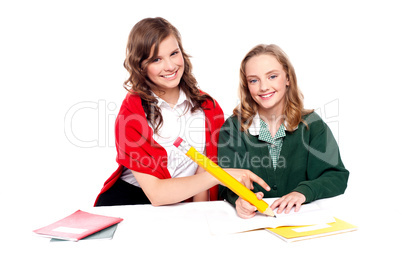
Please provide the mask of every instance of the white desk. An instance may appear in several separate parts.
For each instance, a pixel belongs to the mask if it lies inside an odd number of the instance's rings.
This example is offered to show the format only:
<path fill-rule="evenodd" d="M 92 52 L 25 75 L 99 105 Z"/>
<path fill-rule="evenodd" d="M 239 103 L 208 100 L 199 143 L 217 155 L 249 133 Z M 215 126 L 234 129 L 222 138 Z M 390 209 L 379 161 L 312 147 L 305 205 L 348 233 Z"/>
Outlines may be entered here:
<path fill-rule="evenodd" d="M 332 215 L 358 226 L 358 231 L 332 236 L 292 243 L 287 243 L 264 230 L 260 230 L 236 234 L 214 236 L 210 234 L 204 213 L 214 208 L 216 202 L 205 202 L 201 203 L 190 203 L 159 207 L 148 205 L 87 208 L 81 210 L 112 216 L 121 217 L 125 220 L 120 223 L 112 240 L 94 240 L 74 242 L 50 242 L 45 238 L 39 237 L 31 233 L 25 240 L 19 240 L 19 251 L 15 251 L 15 265 L 6 266 L 23 266 L 21 262 L 34 266 L 249 266 L 253 264 L 268 266 L 349 266 L 366 264 L 388 266 L 396 266 L 395 257 L 400 249 L 386 241 L 378 230 L 369 229 L 350 219 L 351 212 L 341 212 Z M 316 202 L 322 207 L 334 212 L 345 203 L 341 196 Z M 45 220 L 37 227 L 53 221 Z"/>

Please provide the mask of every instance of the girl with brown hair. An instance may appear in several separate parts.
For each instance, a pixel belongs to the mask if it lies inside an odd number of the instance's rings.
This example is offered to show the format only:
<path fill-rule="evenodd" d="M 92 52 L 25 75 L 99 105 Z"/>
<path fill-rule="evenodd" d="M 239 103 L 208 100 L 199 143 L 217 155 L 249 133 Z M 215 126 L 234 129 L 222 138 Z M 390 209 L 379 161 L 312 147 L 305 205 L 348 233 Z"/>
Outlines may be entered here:
<path fill-rule="evenodd" d="M 183 49 L 180 35 L 176 28 L 163 18 L 145 18 L 135 25 L 129 35 L 124 65 L 130 75 L 123 87 L 129 92 L 123 102 L 116 120 L 115 129 L 118 168 L 105 183 L 95 203 L 95 206 L 141 204 L 165 205 L 187 200 L 198 201 L 216 200 L 218 181 L 177 149 L 173 144 L 177 137 L 181 137 L 198 150 L 216 162 L 217 158 L 217 145 L 219 130 L 224 120 L 223 112 L 218 103 L 210 96 L 200 90 L 192 73 L 192 67 L 189 57 Z M 256 181 L 266 188 L 265 182 L 248 170 L 227 170 L 234 176 L 246 184 Z"/>

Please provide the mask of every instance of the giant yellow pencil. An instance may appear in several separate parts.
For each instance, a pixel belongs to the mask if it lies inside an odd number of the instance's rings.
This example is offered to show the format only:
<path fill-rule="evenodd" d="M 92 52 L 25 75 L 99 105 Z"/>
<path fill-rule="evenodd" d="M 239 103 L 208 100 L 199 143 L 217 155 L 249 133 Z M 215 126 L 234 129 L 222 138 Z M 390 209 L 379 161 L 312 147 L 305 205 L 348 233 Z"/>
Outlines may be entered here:
<path fill-rule="evenodd" d="M 258 199 L 254 192 L 250 190 L 229 174 L 207 157 L 200 153 L 193 147 L 186 143 L 182 138 L 178 137 L 174 143 L 177 148 L 184 153 L 200 166 L 203 168 L 240 197 L 256 207 L 260 212 L 266 215 L 275 217 L 274 213 L 267 203 L 263 200 Z"/>

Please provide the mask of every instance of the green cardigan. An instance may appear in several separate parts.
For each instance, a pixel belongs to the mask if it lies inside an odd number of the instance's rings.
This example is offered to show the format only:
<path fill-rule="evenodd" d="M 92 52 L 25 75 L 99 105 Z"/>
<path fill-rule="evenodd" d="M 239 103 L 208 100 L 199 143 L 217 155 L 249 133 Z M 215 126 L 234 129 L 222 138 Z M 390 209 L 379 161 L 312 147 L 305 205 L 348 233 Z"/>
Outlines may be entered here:
<path fill-rule="evenodd" d="M 306 198 L 306 203 L 319 199 L 331 197 L 344 193 L 347 186 L 349 171 L 345 169 L 340 156 L 339 149 L 330 129 L 317 114 L 313 112 L 303 117 L 308 126 L 301 122 L 295 132 L 286 131 L 276 169 L 274 170 L 266 142 L 258 140 L 258 136 L 254 136 L 249 133 L 241 132 L 239 120 L 234 116 L 229 117 L 220 130 L 218 152 L 218 163 L 223 168 L 237 168 L 248 169 L 265 180 L 272 189 L 268 192 L 254 182 L 254 192 L 263 192 L 265 198 L 280 197 L 294 191 L 302 193 Z M 220 186 L 220 197 L 226 199 L 233 205 L 238 197 L 230 189 Z"/>

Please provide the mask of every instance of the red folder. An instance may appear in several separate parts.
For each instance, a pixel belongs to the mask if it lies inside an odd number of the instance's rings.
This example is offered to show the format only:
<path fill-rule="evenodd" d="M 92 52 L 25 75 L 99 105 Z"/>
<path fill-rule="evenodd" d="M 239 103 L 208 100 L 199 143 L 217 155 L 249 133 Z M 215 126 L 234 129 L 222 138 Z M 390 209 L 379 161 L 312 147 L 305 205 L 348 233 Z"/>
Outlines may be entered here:
<path fill-rule="evenodd" d="M 94 214 L 78 210 L 72 214 L 62 219 L 47 226 L 34 230 L 35 233 L 46 237 L 50 237 L 58 239 L 77 241 L 85 237 L 102 230 L 113 225 L 122 221 L 122 218 L 112 217 Z"/>

